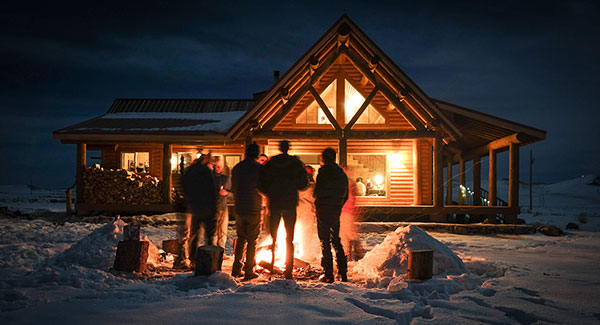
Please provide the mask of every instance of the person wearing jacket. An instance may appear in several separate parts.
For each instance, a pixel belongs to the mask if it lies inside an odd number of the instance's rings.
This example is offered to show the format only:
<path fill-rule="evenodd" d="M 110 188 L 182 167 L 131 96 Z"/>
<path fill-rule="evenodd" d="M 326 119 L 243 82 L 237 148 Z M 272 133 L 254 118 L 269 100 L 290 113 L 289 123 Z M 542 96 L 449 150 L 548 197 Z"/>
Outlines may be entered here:
<path fill-rule="evenodd" d="M 336 252 L 336 259 L 338 267 L 338 272 L 343 282 L 347 281 L 347 259 L 339 236 L 340 228 L 340 216 L 342 208 L 348 197 L 348 179 L 342 168 L 335 163 L 336 153 L 332 148 L 326 148 L 321 155 L 321 165 L 317 178 L 314 194 L 315 200 L 318 234 L 319 238 L 321 242 L 322 254 L 321 264 L 325 273 L 321 276 L 320 281 L 330 283 L 334 282 L 333 269 L 333 260 L 331 250 L 331 244 Z"/>
<path fill-rule="evenodd" d="M 232 270 L 232 275 L 237 278 L 243 274 L 241 272 L 243 264 L 245 273 L 244 280 L 250 280 L 259 276 L 253 271 L 255 264 L 256 241 L 260 233 L 262 195 L 258 192 L 258 179 L 263 166 L 256 161 L 259 151 L 258 145 L 255 142 L 247 146 L 245 154 L 245 159 L 234 167 L 232 171 L 232 190 L 234 194 L 236 217 L 236 226 L 237 238 L 234 249 L 234 260 Z M 244 255 L 244 245 L 247 243 L 245 264 L 242 260 Z"/>
<path fill-rule="evenodd" d="M 212 173 L 209 166 L 211 159 L 210 154 L 203 155 L 190 166 L 182 176 L 182 184 L 184 196 L 188 206 L 191 217 L 186 226 L 188 245 L 187 255 L 193 267 L 196 262 L 196 256 L 199 239 L 199 230 L 201 225 L 204 224 L 204 229 L 205 245 L 216 245 L 214 241 L 216 220 L 215 221 L 216 205 L 216 198 Z"/>
<path fill-rule="evenodd" d="M 269 230 L 273 241 L 272 250 L 272 266 L 274 262 L 274 254 L 278 228 L 281 218 L 283 218 L 286 231 L 286 269 L 284 274 L 287 279 L 291 279 L 292 275 L 294 258 L 294 247 L 293 243 L 294 235 L 294 229 L 296 221 L 296 208 L 299 200 L 298 191 L 304 189 L 308 185 L 308 181 L 304 165 L 297 157 L 288 155 L 290 145 L 288 140 L 282 140 L 279 144 L 279 148 L 282 153 L 273 157 L 266 163 L 261 172 L 259 180 L 259 190 L 268 197 L 270 214 L 269 223 Z"/>

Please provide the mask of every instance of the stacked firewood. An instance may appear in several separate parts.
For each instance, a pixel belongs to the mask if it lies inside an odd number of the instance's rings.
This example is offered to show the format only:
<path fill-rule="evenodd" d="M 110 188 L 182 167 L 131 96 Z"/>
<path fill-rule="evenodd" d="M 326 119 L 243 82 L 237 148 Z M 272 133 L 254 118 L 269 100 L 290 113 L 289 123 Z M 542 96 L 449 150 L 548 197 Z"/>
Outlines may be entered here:
<path fill-rule="evenodd" d="M 96 165 L 86 169 L 83 174 L 84 198 L 86 203 L 101 204 L 131 204 L 135 205 L 156 204 L 162 203 L 161 188 L 161 181 L 150 175 L 133 173 L 122 169 L 104 169 Z"/>

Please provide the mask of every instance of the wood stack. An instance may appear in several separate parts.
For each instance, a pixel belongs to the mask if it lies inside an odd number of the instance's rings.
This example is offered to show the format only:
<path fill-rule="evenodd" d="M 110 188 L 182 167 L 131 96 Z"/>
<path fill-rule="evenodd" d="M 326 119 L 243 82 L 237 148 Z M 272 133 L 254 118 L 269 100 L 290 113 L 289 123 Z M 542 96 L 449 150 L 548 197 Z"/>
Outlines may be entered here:
<path fill-rule="evenodd" d="M 83 195 L 86 203 L 101 204 L 130 204 L 135 205 L 158 204 L 162 203 L 161 188 L 161 181 L 151 175 L 139 174 L 120 169 L 115 170 L 111 169 L 107 170 L 97 166 L 93 166 L 84 170 L 83 175 Z"/>

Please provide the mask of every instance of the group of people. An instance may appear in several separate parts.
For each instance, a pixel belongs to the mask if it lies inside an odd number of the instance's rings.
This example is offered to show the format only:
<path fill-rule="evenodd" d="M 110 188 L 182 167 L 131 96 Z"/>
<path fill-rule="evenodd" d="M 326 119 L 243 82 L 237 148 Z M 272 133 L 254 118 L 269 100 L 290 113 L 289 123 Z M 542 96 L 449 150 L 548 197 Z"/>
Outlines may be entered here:
<path fill-rule="evenodd" d="M 334 283 L 332 245 L 335 251 L 338 273 L 342 281 L 347 281 L 347 258 L 340 239 L 340 215 L 349 195 L 348 179 L 341 167 L 336 164 L 336 152 L 330 148 L 324 149 L 320 157 L 320 167 L 316 182 L 312 181 L 312 167 L 306 166 L 296 157 L 288 154 L 290 147 L 289 141 L 283 140 L 279 143 L 280 154 L 269 159 L 264 155 L 259 155 L 259 147 L 255 142 L 246 146 L 245 159 L 236 165 L 231 172 L 231 181 L 224 175 L 218 163 L 211 172 L 211 158 L 204 155 L 188 168 L 182 178 L 185 199 L 188 203 L 192 217 L 188 229 L 188 255 L 193 265 L 198 245 L 198 236 L 200 225 L 204 223 L 205 235 L 205 245 L 218 245 L 223 247 L 227 229 L 227 197 L 232 194 L 235 200 L 236 224 L 237 239 L 235 242 L 232 275 L 249 280 L 259 276 L 254 272 L 257 239 L 260 233 L 261 222 L 263 218 L 272 239 L 272 250 L 271 273 L 275 260 L 275 248 L 279 223 L 282 218 L 286 231 L 286 245 L 285 278 L 291 280 L 294 262 L 294 229 L 296 222 L 296 209 L 299 203 L 299 192 L 310 186 L 314 186 L 313 196 L 316 209 L 317 231 L 321 247 L 322 257 L 321 264 L 324 270 L 320 281 Z M 265 216 L 264 199 L 266 197 L 268 212 Z"/>

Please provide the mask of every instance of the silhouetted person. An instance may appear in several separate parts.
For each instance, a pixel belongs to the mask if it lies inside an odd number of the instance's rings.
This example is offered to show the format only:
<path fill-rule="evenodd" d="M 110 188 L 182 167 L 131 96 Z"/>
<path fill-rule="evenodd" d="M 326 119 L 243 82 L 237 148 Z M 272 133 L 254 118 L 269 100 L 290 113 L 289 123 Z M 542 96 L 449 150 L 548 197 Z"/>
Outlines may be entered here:
<path fill-rule="evenodd" d="M 259 152 L 258 145 L 252 143 L 247 146 L 244 160 L 236 165 L 232 171 L 232 190 L 234 194 L 236 215 L 236 226 L 237 238 L 234 249 L 234 261 L 232 269 L 232 275 L 236 277 L 241 276 L 242 264 L 245 272 L 244 280 L 249 280 L 258 277 L 253 271 L 255 264 L 255 256 L 257 239 L 260 233 L 261 210 L 262 196 L 258 190 L 258 179 L 263 166 L 256 161 Z M 246 255 L 246 261 L 243 263 L 244 247 L 247 242 Z"/>
<path fill-rule="evenodd" d="M 321 264 L 324 270 L 324 273 L 320 280 L 324 282 L 330 283 L 334 281 L 333 270 L 333 260 L 331 250 L 331 244 L 336 252 L 336 259 L 338 267 L 338 272 L 343 281 L 347 281 L 347 259 L 339 236 L 340 228 L 340 216 L 342 208 L 348 197 L 348 178 L 342 169 L 335 163 L 336 155 L 335 150 L 328 148 L 321 153 L 321 162 L 322 166 L 319 170 L 314 194 L 315 200 L 318 233 L 322 249 L 322 259 Z"/>
<path fill-rule="evenodd" d="M 294 247 L 293 243 L 294 235 L 294 228 L 296 220 L 296 208 L 298 204 L 298 190 L 304 189 L 307 185 L 307 178 L 303 163 L 297 157 L 286 154 L 290 147 L 288 140 L 281 140 L 279 146 L 282 153 L 271 158 L 262 169 L 259 181 L 259 190 L 267 195 L 269 202 L 269 209 L 271 214 L 269 220 L 270 234 L 273 240 L 272 253 L 272 263 L 274 263 L 274 254 L 278 228 L 281 218 L 283 218 L 286 231 L 286 264 L 285 277 L 291 280 L 292 276 L 294 256 Z"/>
<path fill-rule="evenodd" d="M 216 200 L 214 184 L 212 172 L 209 166 L 211 157 L 209 153 L 208 155 L 203 155 L 190 166 L 182 176 L 182 185 L 185 199 L 187 203 L 191 218 L 187 224 L 188 256 L 193 267 L 196 262 L 196 254 L 198 246 L 200 225 L 204 224 L 204 241 L 205 245 L 215 245 L 214 240 L 216 219 L 215 221 Z"/>

